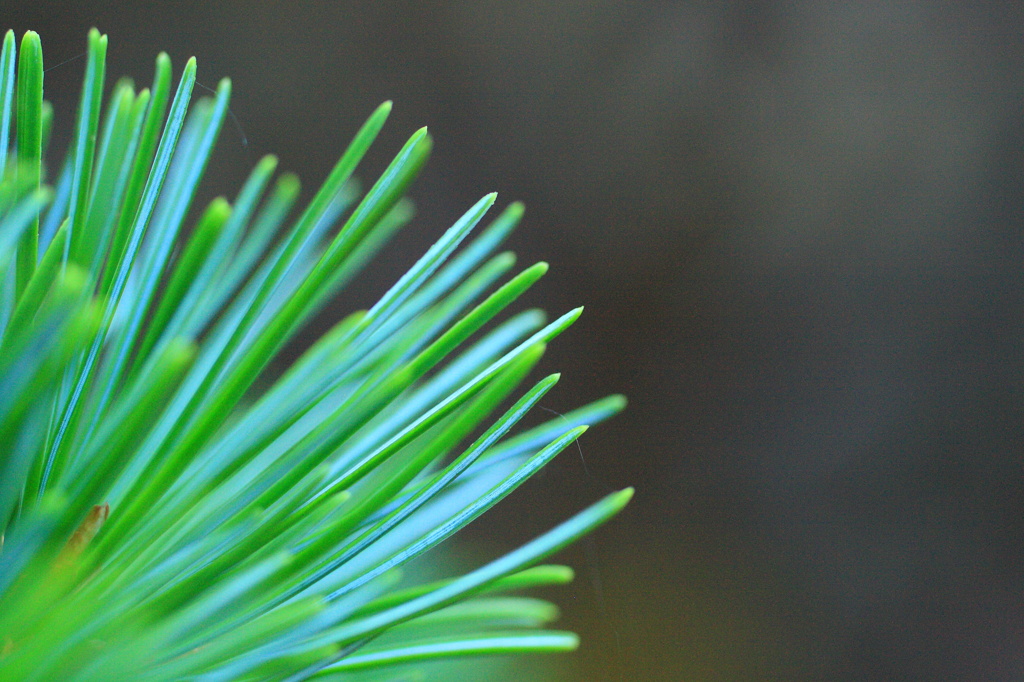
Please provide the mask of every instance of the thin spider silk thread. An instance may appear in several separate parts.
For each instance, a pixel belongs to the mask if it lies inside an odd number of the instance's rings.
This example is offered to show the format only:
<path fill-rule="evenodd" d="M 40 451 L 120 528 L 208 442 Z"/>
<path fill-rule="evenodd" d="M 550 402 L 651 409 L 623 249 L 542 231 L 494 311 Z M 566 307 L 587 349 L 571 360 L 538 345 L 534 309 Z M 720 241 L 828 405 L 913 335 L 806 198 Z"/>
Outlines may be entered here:
<path fill-rule="evenodd" d="M 614 637 L 617 658 L 621 663 L 623 656 L 621 638 L 616 619 L 608 617 L 608 609 L 601 574 L 599 558 L 596 545 L 593 536 L 588 534 L 582 540 L 591 585 L 598 603 L 598 609 L 601 622 L 609 625 Z M 592 474 L 587 466 L 583 453 L 579 437 L 575 441 L 584 473 L 590 482 L 608 491 L 611 489 Z M 572 426 L 564 414 L 538 404 L 540 409 L 557 416 L 563 420 L 567 425 Z M 622 680 L 620 665 L 616 665 L 614 669 L 616 678 Z"/>
<path fill-rule="evenodd" d="M 257 162 L 254 156 L 254 151 L 258 152 L 262 152 L 261 146 L 257 144 L 250 146 L 249 139 L 231 105 L 229 101 L 227 109 L 227 113 L 233 124 L 239 137 L 240 144 L 243 150 L 247 166 L 253 167 Z M 218 94 L 216 90 L 196 80 L 194 82 L 194 85 L 214 95 Z"/>
<path fill-rule="evenodd" d="M 73 57 L 67 59 L 59 63 L 44 69 L 43 74 L 47 73 L 55 69 L 75 61 L 87 55 L 87 51 L 84 51 L 79 54 Z"/>

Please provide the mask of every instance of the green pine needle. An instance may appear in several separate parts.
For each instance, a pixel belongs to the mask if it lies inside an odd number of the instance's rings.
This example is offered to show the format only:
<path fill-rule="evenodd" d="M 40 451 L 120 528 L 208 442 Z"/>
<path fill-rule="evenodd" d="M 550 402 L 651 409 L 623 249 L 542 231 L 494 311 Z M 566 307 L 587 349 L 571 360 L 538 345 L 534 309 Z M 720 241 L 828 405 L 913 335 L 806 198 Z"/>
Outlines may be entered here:
<path fill-rule="evenodd" d="M 538 310 L 495 321 L 549 269 L 541 262 L 513 274 L 514 255 L 495 252 L 523 215 L 516 202 L 470 239 L 496 200 L 490 193 L 468 210 L 375 305 L 339 321 L 275 382 L 266 381 L 266 369 L 278 353 L 413 215 L 406 191 L 426 161 L 433 143 L 425 128 L 412 135 L 377 181 L 361 194 L 354 172 L 390 115 L 390 102 L 373 111 L 305 210 L 290 218 L 300 188 L 293 174 L 278 175 L 276 157 L 262 159 L 233 200 L 193 203 L 229 107 L 231 82 L 223 80 L 212 97 L 191 102 L 197 63 L 186 63 L 173 97 L 171 60 L 159 54 L 152 88 L 137 91 L 127 79 L 113 84 L 104 106 L 107 37 L 94 30 L 88 36 L 83 89 L 66 159 L 48 164 L 44 156 L 54 113 L 43 97 L 42 47 L 37 34 L 5 35 L 0 64 L 0 679 L 37 680 L 216 680 L 393 679 L 441 659 L 498 654 L 572 651 L 579 644 L 574 634 L 543 629 L 558 616 L 553 604 L 507 593 L 571 581 L 568 567 L 535 565 L 620 512 L 633 490 L 613 493 L 545 535 L 468 573 L 425 584 L 400 567 L 426 553 L 497 504 L 595 424 L 623 410 L 625 401 L 615 395 L 515 434 L 516 427 L 558 382 L 557 373 L 521 390 L 548 344 L 575 322 L 582 308 L 547 322 Z"/>

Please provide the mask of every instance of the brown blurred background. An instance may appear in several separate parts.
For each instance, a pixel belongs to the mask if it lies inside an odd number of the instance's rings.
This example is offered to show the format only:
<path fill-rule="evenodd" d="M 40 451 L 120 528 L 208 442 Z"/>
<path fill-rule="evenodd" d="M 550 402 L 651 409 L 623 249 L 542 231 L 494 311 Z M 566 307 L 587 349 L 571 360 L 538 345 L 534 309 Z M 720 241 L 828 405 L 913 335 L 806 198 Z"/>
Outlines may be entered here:
<path fill-rule="evenodd" d="M 49 66 L 79 55 L 92 25 L 109 34 L 108 76 L 127 74 L 148 85 L 156 51 L 168 50 L 177 68 L 196 54 L 201 84 L 234 78 L 233 112 L 247 140 L 228 122 L 208 186 L 230 196 L 259 156 L 272 151 L 313 190 L 373 106 L 393 98 L 396 109 L 361 176 L 371 180 L 408 134 L 426 123 L 437 141 L 432 161 L 413 191 L 420 217 L 338 307 L 368 303 L 476 198 L 492 190 L 527 203 L 527 218 L 511 243 L 524 264 L 545 258 L 554 268 L 529 301 L 557 313 L 582 302 L 584 319 L 551 349 L 543 367 L 565 373 L 545 406 L 560 412 L 615 391 L 631 398 L 629 412 L 583 437 L 581 454 L 569 452 L 472 532 L 472 550 L 487 554 L 529 538 L 610 489 L 635 484 L 638 497 L 625 515 L 562 558 L 580 569 L 573 588 L 553 594 L 585 641 L 577 656 L 557 662 L 568 680 L 1009 680 L 1024 677 L 1024 443 L 1022 401 L 1024 130 L 1024 7 L 1018 3 L 613 2 L 606 0 L 528 0 L 521 2 L 67 2 L 58 7 L 2 0 L 3 27 L 39 30 Z M 73 115 L 83 64 L 78 59 L 46 73 L 46 93 L 57 108 L 55 147 Z"/>

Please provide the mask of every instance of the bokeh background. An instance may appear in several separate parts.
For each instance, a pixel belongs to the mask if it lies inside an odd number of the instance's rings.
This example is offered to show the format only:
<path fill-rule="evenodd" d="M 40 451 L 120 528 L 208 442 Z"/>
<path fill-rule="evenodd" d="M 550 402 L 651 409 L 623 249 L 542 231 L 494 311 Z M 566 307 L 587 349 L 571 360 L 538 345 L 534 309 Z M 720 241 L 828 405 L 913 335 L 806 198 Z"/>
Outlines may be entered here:
<path fill-rule="evenodd" d="M 432 160 L 412 192 L 420 217 L 325 320 L 370 301 L 473 201 L 491 190 L 528 204 L 527 218 L 511 243 L 525 264 L 544 258 L 554 267 L 529 300 L 556 313 L 585 303 L 585 318 L 550 350 L 543 369 L 563 371 L 563 381 L 544 406 L 560 412 L 615 391 L 631 398 L 628 413 L 599 427 L 463 540 L 459 553 L 485 556 L 527 539 L 611 489 L 635 484 L 638 496 L 625 515 L 561 558 L 580 569 L 576 585 L 552 594 L 564 607 L 563 625 L 584 635 L 579 655 L 555 663 L 565 680 L 1009 680 L 1024 677 L 1024 439 L 1022 415 L 1024 269 L 1024 5 L 1014 2 L 824 3 L 543 0 L 455 2 L 228 1 L 26 3 L 2 0 L 3 27 L 40 31 L 47 63 L 46 92 L 57 110 L 55 147 L 74 114 L 86 31 L 94 25 L 110 36 L 108 72 L 148 84 L 156 51 L 168 50 L 177 68 L 195 54 L 204 86 L 232 76 L 234 122 L 225 127 L 208 185 L 231 195 L 254 161 L 271 151 L 315 189 L 366 115 L 385 98 L 397 102 L 391 120 L 361 174 L 372 179 L 409 133 L 428 124 L 437 142 Z"/>

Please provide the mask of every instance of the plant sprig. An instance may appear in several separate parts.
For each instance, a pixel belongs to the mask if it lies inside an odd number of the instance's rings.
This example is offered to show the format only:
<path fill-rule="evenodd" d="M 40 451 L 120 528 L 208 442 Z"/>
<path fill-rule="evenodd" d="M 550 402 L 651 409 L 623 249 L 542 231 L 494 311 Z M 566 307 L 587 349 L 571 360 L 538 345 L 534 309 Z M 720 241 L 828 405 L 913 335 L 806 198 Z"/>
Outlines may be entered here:
<path fill-rule="evenodd" d="M 538 310 L 494 322 L 548 271 L 545 262 L 514 272 L 514 256 L 496 251 L 524 213 L 516 202 L 470 240 L 497 198 L 491 193 L 476 202 L 372 307 L 343 318 L 273 384 L 259 382 L 280 350 L 413 216 L 406 194 L 434 144 L 425 128 L 414 133 L 375 183 L 361 194 L 354 172 L 390 115 L 390 102 L 373 112 L 306 208 L 290 219 L 300 186 L 270 155 L 259 162 L 233 201 L 220 196 L 201 208 L 193 202 L 228 109 L 231 81 L 192 103 L 197 63 L 189 59 L 172 96 L 171 60 L 160 54 L 152 87 L 137 92 L 127 79 L 114 84 L 103 107 L 107 38 L 94 29 L 88 37 L 83 89 L 68 151 L 51 189 L 43 181 L 52 110 L 43 98 L 42 47 L 37 34 L 5 35 L 0 64 L 0 675 L 3 679 L 138 680 L 381 679 L 439 658 L 573 650 L 576 635 L 545 629 L 558 613 L 547 601 L 502 593 L 571 581 L 571 569 L 536 564 L 611 518 L 628 503 L 632 489 L 613 493 L 541 537 L 466 574 L 421 585 L 398 569 L 446 540 L 510 494 L 596 423 L 625 407 L 615 395 L 513 436 L 519 423 L 559 381 L 555 373 L 520 391 L 547 346 L 577 320 L 580 308 L 547 322 Z"/>

